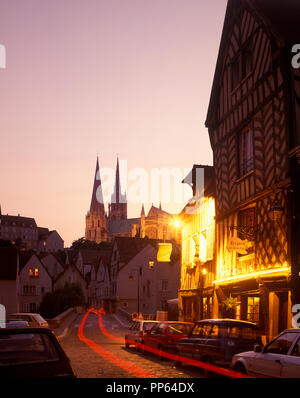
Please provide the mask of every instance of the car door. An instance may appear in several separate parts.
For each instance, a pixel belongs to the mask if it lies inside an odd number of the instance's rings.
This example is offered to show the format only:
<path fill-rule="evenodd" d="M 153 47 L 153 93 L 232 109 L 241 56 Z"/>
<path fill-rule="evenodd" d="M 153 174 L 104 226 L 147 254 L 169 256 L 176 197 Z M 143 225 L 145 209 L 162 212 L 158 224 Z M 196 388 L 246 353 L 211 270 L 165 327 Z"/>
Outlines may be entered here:
<path fill-rule="evenodd" d="M 297 340 L 293 347 L 292 348 L 289 354 L 285 356 L 282 361 L 282 368 L 281 377 L 286 378 L 300 378 L 300 338 L 299 334 L 295 333 L 296 336 L 297 334 Z"/>
<path fill-rule="evenodd" d="M 284 360 L 292 345 L 296 338 L 296 334 L 292 332 L 284 332 L 277 337 L 268 344 L 264 348 L 262 352 L 255 355 L 255 359 L 253 360 L 249 369 L 249 372 L 253 375 L 261 377 L 280 377 Z"/>
<path fill-rule="evenodd" d="M 159 329 L 160 323 L 156 324 L 151 330 L 144 335 L 144 344 L 150 347 L 156 347 L 156 343 L 157 337 L 158 336 L 160 332 Z"/>

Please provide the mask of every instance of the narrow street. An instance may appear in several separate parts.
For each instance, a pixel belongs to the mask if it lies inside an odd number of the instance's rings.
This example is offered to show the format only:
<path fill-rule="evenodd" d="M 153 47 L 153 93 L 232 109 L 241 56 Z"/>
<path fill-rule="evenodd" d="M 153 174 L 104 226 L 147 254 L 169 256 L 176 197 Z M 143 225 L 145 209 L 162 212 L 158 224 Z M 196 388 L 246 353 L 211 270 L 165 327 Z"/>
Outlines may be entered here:
<path fill-rule="evenodd" d="M 66 336 L 59 340 L 71 362 L 74 370 L 79 378 L 131 378 L 136 376 L 126 370 L 131 365 L 137 367 L 147 378 L 149 373 L 155 377 L 160 378 L 204 378 L 201 370 L 186 365 L 179 368 L 174 367 L 173 361 L 166 359 L 161 359 L 149 353 L 145 355 L 139 352 L 134 348 L 126 349 L 124 345 L 123 338 L 126 331 L 112 315 L 103 315 L 103 326 L 108 333 L 123 340 L 115 340 L 104 335 L 99 327 L 98 321 L 98 317 L 95 313 L 90 313 L 85 323 L 83 330 L 84 337 L 94 342 L 99 347 L 100 353 L 96 352 L 88 345 L 79 339 L 78 334 L 78 329 L 84 316 L 84 314 L 77 317 L 71 326 Z M 106 355 L 106 360 L 101 354 L 102 350 Z M 116 358 L 120 360 L 119 364 L 114 363 Z M 111 354 L 112 360 L 108 359 Z"/>

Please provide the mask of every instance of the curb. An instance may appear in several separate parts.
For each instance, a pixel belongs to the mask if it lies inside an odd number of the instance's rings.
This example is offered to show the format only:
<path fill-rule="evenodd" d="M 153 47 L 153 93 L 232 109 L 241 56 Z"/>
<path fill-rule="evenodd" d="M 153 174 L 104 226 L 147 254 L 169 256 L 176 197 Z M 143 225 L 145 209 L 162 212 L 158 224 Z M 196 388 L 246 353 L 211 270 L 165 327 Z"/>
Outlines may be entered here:
<path fill-rule="evenodd" d="M 128 328 L 129 326 L 128 322 L 127 324 L 122 321 L 116 314 L 112 314 L 112 315 L 120 324 L 122 326 L 125 328 Z"/>
<path fill-rule="evenodd" d="M 65 337 L 69 331 L 70 327 L 76 320 L 81 314 L 75 313 L 73 317 L 72 315 L 68 321 L 66 326 L 61 334 L 57 336 L 57 339 L 61 339 Z M 54 328 L 54 332 L 55 334 L 55 330 Z"/>

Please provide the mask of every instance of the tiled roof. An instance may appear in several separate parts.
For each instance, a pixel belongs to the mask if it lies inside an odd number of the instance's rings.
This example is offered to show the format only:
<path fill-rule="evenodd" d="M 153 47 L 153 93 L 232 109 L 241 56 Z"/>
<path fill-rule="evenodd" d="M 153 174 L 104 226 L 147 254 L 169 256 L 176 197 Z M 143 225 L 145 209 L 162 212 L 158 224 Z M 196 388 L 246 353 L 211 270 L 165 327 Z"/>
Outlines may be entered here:
<path fill-rule="evenodd" d="M 0 215 L 0 224 L 5 225 L 3 224 L 18 226 L 18 227 L 37 228 L 37 225 L 34 218 L 30 218 L 21 216 L 3 215 Z"/>
<path fill-rule="evenodd" d="M 120 261 L 126 263 L 134 257 L 149 244 L 153 246 L 158 251 L 158 243 L 162 242 L 162 240 L 156 239 L 143 238 L 129 237 L 116 237 L 115 240 L 116 244 L 117 244 L 120 257 Z M 172 241 L 165 240 L 166 243 L 170 243 Z"/>

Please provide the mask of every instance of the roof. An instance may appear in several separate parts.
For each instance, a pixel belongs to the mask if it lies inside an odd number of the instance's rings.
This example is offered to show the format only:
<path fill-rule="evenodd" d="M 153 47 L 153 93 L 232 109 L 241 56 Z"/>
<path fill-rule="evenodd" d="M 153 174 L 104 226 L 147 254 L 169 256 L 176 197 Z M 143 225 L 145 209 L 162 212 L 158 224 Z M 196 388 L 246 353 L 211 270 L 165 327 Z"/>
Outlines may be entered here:
<path fill-rule="evenodd" d="M 37 228 L 37 225 L 34 218 L 25 217 L 18 215 L 19 216 L 7 215 L 0 215 L 0 224 L 5 224 L 12 225 L 20 227 L 24 227 L 31 228 L 29 227 L 36 228 Z"/>
<path fill-rule="evenodd" d="M 109 233 L 112 234 L 131 233 L 132 229 L 132 225 L 136 224 L 140 224 L 140 218 L 133 218 L 131 219 L 127 219 L 115 220 L 109 221 L 108 225 Z"/>
<path fill-rule="evenodd" d="M 38 255 L 35 252 L 30 250 L 31 251 L 21 251 L 20 254 L 19 271 L 21 271 L 22 270 L 33 255 Z"/>
<path fill-rule="evenodd" d="M 201 190 L 198 192 L 202 194 L 204 187 L 204 196 L 209 196 L 213 194 L 215 190 L 215 185 L 214 166 L 204 165 L 198 164 L 194 164 L 191 170 L 187 175 L 182 181 L 182 183 L 187 183 L 192 187 L 194 197 L 196 194 L 196 189 Z M 204 171 L 204 182 L 200 180 L 202 180 L 202 173 L 196 171 L 201 169 L 205 170 Z"/>
<path fill-rule="evenodd" d="M 152 205 L 150 209 L 146 218 L 149 217 L 167 216 L 171 216 L 171 214 L 165 211 L 160 208 L 158 208 L 153 205 Z"/>
<path fill-rule="evenodd" d="M 300 2 L 296 0 L 250 0 L 252 1 L 247 0 L 250 5 L 258 11 L 265 21 L 270 27 L 273 33 L 280 39 L 286 42 L 291 41 L 295 41 L 296 44 L 300 37 L 300 26 L 299 22 L 300 8 Z"/>
<path fill-rule="evenodd" d="M 80 251 L 82 258 L 84 264 L 89 264 L 96 265 L 99 261 L 101 257 L 102 253 L 101 253 L 102 251 L 100 250 L 86 249 L 80 249 Z"/>
<path fill-rule="evenodd" d="M 222 33 L 217 60 L 207 114 L 205 124 L 208 128 L 213 123 L 214 119 L 213 114 L 216 103 L 215 100 L 219 94 L 219 81 L 222 77 L 223 57 L 224 50 L 227 44 L 228 36 L 233 26 L 233 19 L 238 15 L 240 8 L 244 5 L 251 9 L 262 21 L 265 25 L 273 34 L 279 44 L 283 45 L 289 41 L 299 42 L 300 38 L 300 26 L 299 22 L 300 8 L 300 2 L 295 0 L 228 0 Z"/>
<path fill-rule="evenodd" d="M 115 237 L 115 243 L 117 244 L 120 257 L 120 262 L 127 263 L 148 245 L 152 245 L 155 250 L 158 250 L 158 244 L 164 241 L 158 239 L 140 238 L 134 237 Z M 173 242 L 173 248 L 171 258 L 171 262 L 176 261 L 178 256 L 180 253 L 180 247 Z M 165 243 L 171 243 L 171 240 L 165 240 Z"/>
<path fill-rule="evenodd" d="M 104 214 L 105 212 L 103 197 L 100 172 L 98 157 L 97 156 L 96 168 L 95 172 L 93 188 L 91 201 L 90 208 L 90 213 L 97 213 Z"/>
<path fill-rule="evenodd" d="M 0 280 L 16 280 L 17 275 L 18 255 L 18 250 L 15 248 L 0 247 Z"/>

